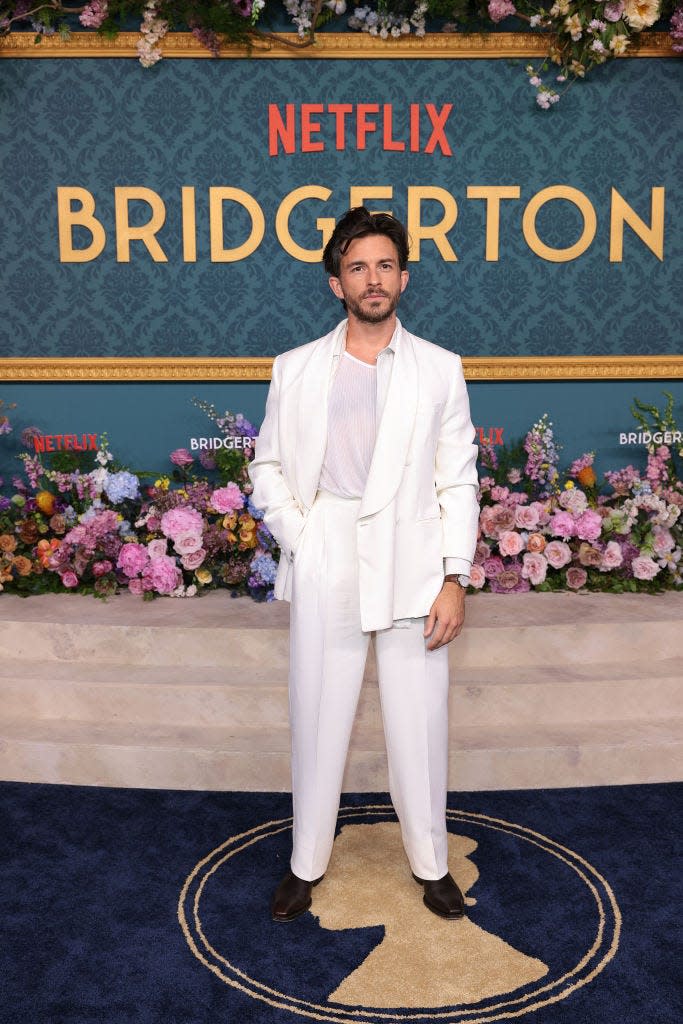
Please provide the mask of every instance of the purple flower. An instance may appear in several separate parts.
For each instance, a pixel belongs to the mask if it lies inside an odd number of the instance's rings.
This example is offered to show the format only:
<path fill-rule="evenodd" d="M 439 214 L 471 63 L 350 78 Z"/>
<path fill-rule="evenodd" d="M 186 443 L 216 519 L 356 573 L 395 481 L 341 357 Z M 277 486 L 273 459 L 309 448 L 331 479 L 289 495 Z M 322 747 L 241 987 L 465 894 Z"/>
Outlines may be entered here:
<path fill-rule="evenodd" d="M 493 593 L 513 593 L 528 592 L 531 588 L 530 582 L 522 576 L 522 567 L 520 562 L 516 560 L 506 566 L 503 570 L 497 577 L 490 580 L 490 588 Z"/>
<path fill-rule="evenodd" d="M 492 21 L 495 23 L 499 22 L 505 18 L 516 13 L 516 9 L 513 3 L 508 0 L 489 0 L 488 5 L 488 11 Z"/>
<path fill-rule="evenodd" d="M 503 562 L 501 558 L 497 556 L 493 556 L 485 559 L 482 564 L 483 570 L 487 579 L 491 580 L 500 575 L 504 568 Z"/>
<path fill-rule="evenodd" d="M 606 19 L 611 22 L 615 22 L 619 21 L 623 13 L 625 5 L 623 0 L 610 0 L 612 1 L 606 4 L 603 12 Z"/>

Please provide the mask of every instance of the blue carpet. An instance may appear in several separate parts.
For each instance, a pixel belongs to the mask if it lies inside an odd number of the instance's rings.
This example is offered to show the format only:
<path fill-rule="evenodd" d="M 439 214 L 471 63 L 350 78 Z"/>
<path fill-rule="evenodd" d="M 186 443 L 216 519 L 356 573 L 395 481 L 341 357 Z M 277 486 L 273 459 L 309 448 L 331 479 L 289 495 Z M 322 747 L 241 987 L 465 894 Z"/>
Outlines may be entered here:
<path fill-rule="evenodd" d="M 269 895 L 288 865 L 290 834 L 285 820 L 292 813 L 289 795 L 264 793 L 202 793 L 0 783 L 0 916 L 2 932 L 0 1022 L 8 1024 L 233 1024 L 297 1024 L 309 1019 L 368 1022 L 521 1020 L 539 1024 L 681 1024 L 680 874 L 681 786 L 675 784 L 578 789 L 450 794 L 449 830 L 468 844 L 474 880 L 468 917 L 480 936 L 486 935 L 549 967 L 545 978 L 477 1003 L 431 1006 L 423 1010 L 353 1008 L 327 998 L 384 939 L 383 925 L 326 927 L 309 913 L 288 926 L 272 923 L 268 912 Z M 389 802 L 386 795 L 344 795 L 340 825 L 392 821 L 391 812 L 362 810 Z"/>

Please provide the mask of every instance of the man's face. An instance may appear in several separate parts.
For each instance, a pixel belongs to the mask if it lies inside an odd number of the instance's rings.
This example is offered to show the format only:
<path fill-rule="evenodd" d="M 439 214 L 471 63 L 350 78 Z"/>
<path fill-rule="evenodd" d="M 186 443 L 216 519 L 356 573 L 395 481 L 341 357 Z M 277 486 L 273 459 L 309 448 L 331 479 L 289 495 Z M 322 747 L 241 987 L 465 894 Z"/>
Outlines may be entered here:
<path fill-rule="evenodd" d="M 390 318 L 397 307 L 400 295 L 408 284 L 409 272 L 400 270 L 396 246 L 387 236 L 374 234 L 355 239 L 351 243 L 342 257 L 339 277 L 330 277 L 329 282 L 335 295 L 346 302 L 349 315 L 364 323 L 374 324 L 383 322 Z"/>

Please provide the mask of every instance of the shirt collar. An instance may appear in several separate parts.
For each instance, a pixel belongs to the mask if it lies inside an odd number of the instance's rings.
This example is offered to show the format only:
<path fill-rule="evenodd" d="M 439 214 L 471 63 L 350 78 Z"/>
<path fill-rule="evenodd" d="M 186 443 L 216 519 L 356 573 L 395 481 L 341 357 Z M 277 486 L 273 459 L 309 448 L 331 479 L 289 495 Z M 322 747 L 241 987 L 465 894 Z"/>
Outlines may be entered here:
<path fill-rule="evenodd" d="M 348 319 L 345 319 L 338 325 L 333 354 L 333 358 L 336 359 L 345 351 L 346 345 L 346 339 L 348 323 Z M 397 316 L 394 331 L 388 345 L 378 353 L 378 359 L 382 353 L 388 349 L 394 354 L 397 350 L 402 326 L 400 321 Z"/>

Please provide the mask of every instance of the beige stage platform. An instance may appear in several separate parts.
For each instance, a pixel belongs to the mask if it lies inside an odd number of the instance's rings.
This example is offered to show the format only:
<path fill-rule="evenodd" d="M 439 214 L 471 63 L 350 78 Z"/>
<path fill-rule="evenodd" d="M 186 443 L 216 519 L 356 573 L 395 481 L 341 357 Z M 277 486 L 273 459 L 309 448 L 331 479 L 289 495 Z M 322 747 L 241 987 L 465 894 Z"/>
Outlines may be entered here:
<path fill-rule="evenodd" d="M 125 594 L 104 603 L 74 594 L 23 599 L 0 595 L 0 777 L 6 780 L 188 789 L 288 790 L 289 786 L 289 743 L 286 690 L 289 604 L 259 604 L 216 591 L 199 599 L 145 601 Z M 666 781 L 681 778 L 683 763 L 683 593 L 654 596 L 545 594 L 503 596 L 482 594 L 467 598 L 467 630 L 450 647 L 452 682 L 450 788 L 464 790 L 550 787 Z M 381 791 L 387 788 L 385 754 L 372 648 L 344 782 L 347 791 Z"/>

